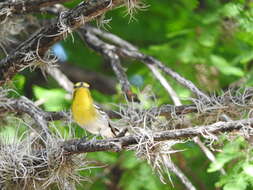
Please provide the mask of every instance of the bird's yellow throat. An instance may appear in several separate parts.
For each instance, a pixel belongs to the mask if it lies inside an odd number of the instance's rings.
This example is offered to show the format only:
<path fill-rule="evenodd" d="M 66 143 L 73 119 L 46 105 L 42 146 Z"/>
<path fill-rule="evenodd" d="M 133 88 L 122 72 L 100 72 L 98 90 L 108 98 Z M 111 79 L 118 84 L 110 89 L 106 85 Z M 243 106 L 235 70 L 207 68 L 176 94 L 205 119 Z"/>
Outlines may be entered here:
<path fill-rule="evenodd" d="M 81 88 L 76 88 L 73 95 L 72 110 L 73 118 L 78 124 L 82 126 L 87 124 L 96 118 L 97 114 L 97 113 L 94 107 L 93 102 L 89 89 L 84 87 L 79 87 Z"/>

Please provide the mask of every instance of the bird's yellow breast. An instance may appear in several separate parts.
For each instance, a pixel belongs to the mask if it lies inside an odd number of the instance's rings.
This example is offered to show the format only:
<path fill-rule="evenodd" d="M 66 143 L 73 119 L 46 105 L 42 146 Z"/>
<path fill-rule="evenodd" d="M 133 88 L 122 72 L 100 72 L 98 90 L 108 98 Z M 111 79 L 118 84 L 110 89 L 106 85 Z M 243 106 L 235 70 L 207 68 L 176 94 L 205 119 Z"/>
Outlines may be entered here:
<path fill-rule="evenodd" d="M 79 88 L 74 91 L 72 106 L 72 112 L 73 118 L 80 126 L 85 125 L 96 119 L 97 115 L 97 113 L 94 107 L 92 98 L 88 89 L 86 88 Z"/>

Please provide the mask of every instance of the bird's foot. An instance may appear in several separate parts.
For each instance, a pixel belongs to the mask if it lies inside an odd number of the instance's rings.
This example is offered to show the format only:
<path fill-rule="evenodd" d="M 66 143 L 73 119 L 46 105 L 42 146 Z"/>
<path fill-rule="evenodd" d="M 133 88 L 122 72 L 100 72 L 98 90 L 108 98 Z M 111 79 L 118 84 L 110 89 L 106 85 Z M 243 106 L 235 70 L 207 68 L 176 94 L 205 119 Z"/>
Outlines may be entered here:
<path fill-rule="evenodd" d="M 122 143 L 120 142 L 110 142 L 111 146 L 112 144 L 112 149 L 116 152 L 120 152 L 122 149 Z"/>
<path fill-rule="evenodd" d="M 81 142 L 85 142 L 88 141 L 88 137 L 90 136 L 84 136 L 78 140 Z"/>
<path fill-rule="evenodd" d="M 124 135 L 128 132 L 128 128 L 125 128 L 117 134 L 116 137 L 121 137 L 126 136 Z"/>

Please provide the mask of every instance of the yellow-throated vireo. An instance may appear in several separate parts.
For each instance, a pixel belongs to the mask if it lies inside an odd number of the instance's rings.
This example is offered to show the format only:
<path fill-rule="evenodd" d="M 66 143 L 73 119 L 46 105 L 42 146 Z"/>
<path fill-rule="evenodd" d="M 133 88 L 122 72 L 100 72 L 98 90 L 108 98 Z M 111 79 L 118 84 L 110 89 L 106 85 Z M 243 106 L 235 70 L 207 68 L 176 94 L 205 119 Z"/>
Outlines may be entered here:
<path fill-rule="evenodd" d="M 89 87 L 91 86 L 87 83 L 83 82 L 79 82 L 74 85 L 73 100 L 71 110 L 72 108 L 72 115 L 75 122 L 83 128 L 90 132 L 91 133 L 96 135 L 100 135 L 104 138 L 111 138 L 116 136 L 115 133 L 114 129 L 110 126 L 109 119 L 109 118 L 106 113 L 101 110 L 100 109 L 100 108 L 93 103 L 93 99 L 90 92 Z"/>

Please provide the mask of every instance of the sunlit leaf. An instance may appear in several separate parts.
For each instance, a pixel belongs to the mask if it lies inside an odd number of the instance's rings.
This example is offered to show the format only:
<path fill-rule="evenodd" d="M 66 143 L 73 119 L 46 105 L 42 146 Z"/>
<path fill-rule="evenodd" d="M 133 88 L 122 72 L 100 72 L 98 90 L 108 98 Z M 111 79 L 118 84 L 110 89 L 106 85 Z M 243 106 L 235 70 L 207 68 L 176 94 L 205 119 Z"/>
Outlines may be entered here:
<path fill-rule="evenodd" d="M 240 77 L 244 75 L 244 73 L 240 68 L 230 65 L 227 61 L 227 60 L 222 57 L 215 55 L 211 55 L 210 57 L 212 64 L 218 68 L 220 72 L 224 74 L 225 75 L 232 75 Z"/>
<path fill-rule="evenodd" d="M 66 91 L 65 91 L 62 89 L 46 89 L 38 86 L 34 86 L 33 89 L 35 95 L 38 101 L 42 102 L 44 106 L 47 111 L 58 111 L 63 109 L 67 106 L 69 101 L 66 98 Z"/>

